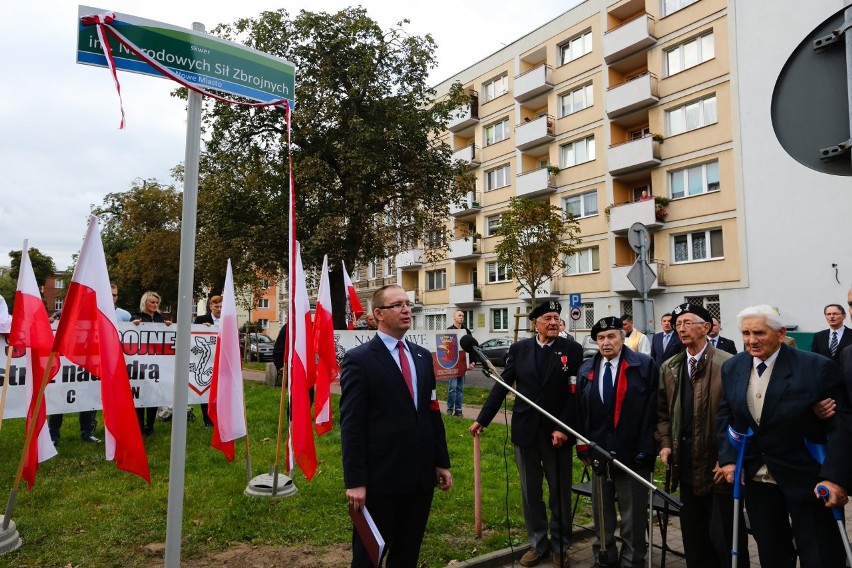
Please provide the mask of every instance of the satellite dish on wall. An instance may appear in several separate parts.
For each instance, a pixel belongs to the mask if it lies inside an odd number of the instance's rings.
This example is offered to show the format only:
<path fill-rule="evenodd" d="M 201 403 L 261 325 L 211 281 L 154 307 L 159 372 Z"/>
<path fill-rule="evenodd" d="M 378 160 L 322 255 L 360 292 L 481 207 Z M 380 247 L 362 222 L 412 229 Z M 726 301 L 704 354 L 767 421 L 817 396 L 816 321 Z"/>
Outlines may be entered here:
<path fill-rule="evenodd" d="M 845 43 L 843 30 L 844 24 L 844 12 L 848 10 L 852 20 L 852 6 L 841 10 L 826 20 L 805 37 L 786 62 L 775 85 L 771 106 L 771 117 L 774 130 L 781 145 L 792 158 L 809 168 L 826 174 L 852 176 L 852 155 L 850 151 L 850 113 L 849 85 L 852 79 L 848 76 Z M 852 35 L 852 29 L 846 29 L 845 35 Z"/>

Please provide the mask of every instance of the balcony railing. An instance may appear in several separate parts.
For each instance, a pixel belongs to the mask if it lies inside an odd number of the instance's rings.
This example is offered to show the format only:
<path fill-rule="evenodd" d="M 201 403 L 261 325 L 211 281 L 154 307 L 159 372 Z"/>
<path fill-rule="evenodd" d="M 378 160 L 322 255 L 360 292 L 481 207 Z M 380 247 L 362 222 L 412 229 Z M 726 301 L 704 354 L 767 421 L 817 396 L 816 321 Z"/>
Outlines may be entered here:
<path fill-rule="evenodd" d="M 653 135 L 646 135 L 645 137 L 612 145 L 608 150 L 608 168 L 611 175 L 618 176 L 651 168 L 660 164 L 660 142 L 655 141 Z"/>
<path fill-rule="evenodd" d="M 603 47 L 604 61 L 609 64 L 654 45 L 658 39 L 654 36 L 654 18 L 647 13 L 641 13 L 623 22 L 618 26 L 607 31 L 604 36 Z"/>
<path fill-rule="evenodd" d="M 663 222 L 657 219 L 656 210 L 656 204 L 653 198 L 650 199 L 615 205 L 609 209 L 609 225 L 612 232 L 617 234 L 626 233 L 634 223 L 639 222 L 646 226 L 649 230 L 654 230 L 663 226 Z"/>
<path fill-rule="evenodd" d="M 459 205 L 450 204 L 450 215 L 451 215 L 457 218 L 461 218 L 476 214 L 482 210 L 480 192 L 470 192 L 465 200 Z"/>
<path fill-rule="evenodd" d="M 606 93 L 606 111 L 609 118 L 613 118 L 646 108 L 657 103 L 659 99 L 657 87 L 658 83 L 657 77 L 648 71 L 624 82 L 611 86 Z"/>
<path fill-rule="evenodd" d="M 554 281 L 553 279 L 546 279 L 541 285 L 536 288 L 536 301 L 537 303 L 543 300 L 551 300 L 559 297 L 559 290 L 558 281 Z M 518 298 L 528 302 L 532 300 L 530 293 L 522 288 L 518 290 Z"/>
<path fill-rule="evenodd" d="M 461 283 L 449 286 L 449 303 L 460 307 L 480 304 L 482 300 L 480 290 L 472 283 Z"/>
<path fill-rule="evenodd" d="M 519 197 L 531 197 L 543 195 L 554 192 L 556 188 L 554 177 L 545 167 L 535 170 L 518 174 L 516 180 L 516 195 Z"/>
<path fill-rule="evenodd" d="M 452 156 L 452 160 L 464 162 L 469 167 L 478 167 L 480 164 L 479 151 L 479 147 L 472 143 L 467 146 L 455 151 Z"/>
<path fill-rule="evenodd" d="M 413 248 L 400 252 L 396 257 L 395 264 L 398 269 L 405 270 L 410 270 L 417 269 L 423 265 L 423 251 L 419 248 Z"/>
<path fill-rule="evenodd" d="M 449 246 L 448 258 L 452 260 L 467 260 L 479 257 L 481 253 L 479 245 L 479 240 L 473 237 L 469 237 L 461 239 L 455 239 L 450 241 Z"/>
<path fill-rule="evenodd" d="M 551 82 L 552 69 L 549 65 L 543 64 L 519 75 L 514 78 L 514 97 L 516 101 L 523 102 L 531 99 L 537 96 L 548 92 L 554 88 Z"/>
<path fill-rule="evenodd" d="M 525 151 L 548 143 L 555 138 L 555 129 L 553 116 L 549 115 L 542 115 L 537 118 L 532 120 L 528 120 L 523 123 L 516 126 L 515 136 L 516 146 L 519 150 Z"/>
<path fill-rule="evenodd" d="M 467 104 L 463 105 L 451 114 L 448 124 L 448 129 L 452 132 L 458 132 L 477 124 L 479 120 L 478 111 L 478 93 L 472 91 L 469 96 L 470 100 Z"/>
<path fill-rule="evenodd" d="M 406 290 L 406 295 L 408 296 L 408 300 L 417 306 L 422 305 L 422 294 L 420 289 L 416 288 L 413 290 Z"/>

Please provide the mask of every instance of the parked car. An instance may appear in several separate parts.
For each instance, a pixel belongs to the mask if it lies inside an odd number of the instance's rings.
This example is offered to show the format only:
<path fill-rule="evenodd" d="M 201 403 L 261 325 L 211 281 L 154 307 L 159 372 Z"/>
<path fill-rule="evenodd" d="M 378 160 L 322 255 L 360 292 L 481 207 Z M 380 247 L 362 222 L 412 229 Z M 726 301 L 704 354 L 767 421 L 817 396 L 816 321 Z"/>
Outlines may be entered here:
<path fill-rule="evenodd" d="M 586 335 L 582 340 L 581 345 L 583 349 L 583 354 L 584 360 L 595 356 L 599 352 L 599 348 L 597 344 L 596 340 L 592 339 L 590 335 Z"/>
<path fill-rule="evenodd" d="M 501 337 L 484 341 L 480 345 L 481 349 L 492 364 L 496 366 L 505 367 L 508 355 L 509 348 L 513 343 L 511 337 Z"/>
<path fill-rule="evenodd" d="M 273 356 L 274 340 L 263 334 L 249 334 L 249 360 L 254 361 L 273 361 Z"/>

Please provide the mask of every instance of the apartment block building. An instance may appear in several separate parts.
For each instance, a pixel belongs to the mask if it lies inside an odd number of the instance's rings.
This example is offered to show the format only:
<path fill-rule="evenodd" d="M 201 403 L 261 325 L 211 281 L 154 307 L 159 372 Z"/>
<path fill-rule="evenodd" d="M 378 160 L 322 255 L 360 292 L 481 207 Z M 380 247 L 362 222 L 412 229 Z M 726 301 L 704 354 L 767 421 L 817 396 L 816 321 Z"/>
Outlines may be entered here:
<path fill-rule="evenodd" d="M 639 295 L 626 276 L 638 257 L 628 242 L 628 229 L 638 221 L 650 230 L 649 263 L 656 275 L 649 293 L 654 305 L 646 327 L 653 329 L 660 315 L 685 301 L 700 303 L 721 317 L 730 337 L 736 337 L 734 315 L 744 306 L 763 302 L 776 307 L 788 325 L 811 331 L 824 327 L 822 305 L 843 300 L 852 280 L 848 225 L 840 219 L 852 204 L 849 179 L 813 172 L 786 155 L 773 133 L 769 110 L 774 84 L 788 56 L 815 26 L 843 7 L 843 0 L 729 2 L 722 0 L 588 0 L 436 86 L 439 97 L 446 94 L 454 82 L 461 82 L 470 99 L 452 118 L 442 138 L 476 177 L 476 187 L 462 206 L 451 210 L 449 252 L 443 262 L 426 263 L 422 245 L 396 257 L 397 278 L 415 302 L 418 329 L 443 329 L 455 309 L 465 310 L 470 327 L 480 339 L 511 334 L 517 313 L 529 310 L 529 296 L 518 292 L 512 272 L 497 262 L 494 251 L 501 214 L 513 196 L 543 199 L 571 213 L 580 223 L 582 241 L 562 272 L 537 291 L 537 297 L 567 302 L 569 294 L 581 294 L 582 304 L 577 330 L 582 336 L 599 317 L 632 313 Z M 831 226 L 839 235 L 814 247 L 815 230 Z M 828 271 L 830 264 L 845 272 L 842 278 Z"/>

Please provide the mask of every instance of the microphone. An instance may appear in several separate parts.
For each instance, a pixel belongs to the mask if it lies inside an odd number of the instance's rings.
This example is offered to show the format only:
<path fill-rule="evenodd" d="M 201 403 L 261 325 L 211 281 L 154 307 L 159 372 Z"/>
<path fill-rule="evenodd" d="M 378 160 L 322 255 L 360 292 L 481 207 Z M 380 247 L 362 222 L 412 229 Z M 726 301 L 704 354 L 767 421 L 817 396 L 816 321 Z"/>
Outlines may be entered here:
<path fill-rule="evenodd" d="M 459 341 L 460 346 L 465 352 L 469 354 L 471 363 L 484 363 L 487 359 L 481 349 L 477 340 L 471 335 L 463 335 Z"/>

